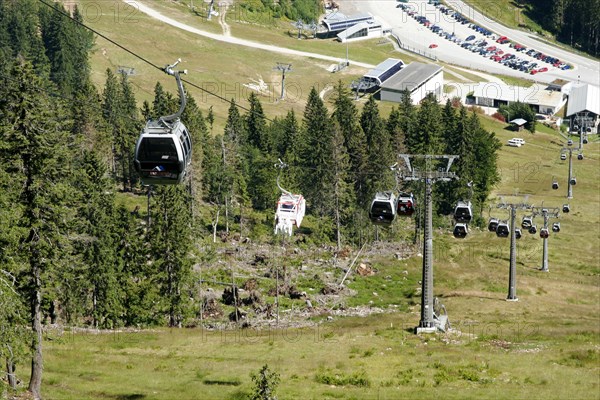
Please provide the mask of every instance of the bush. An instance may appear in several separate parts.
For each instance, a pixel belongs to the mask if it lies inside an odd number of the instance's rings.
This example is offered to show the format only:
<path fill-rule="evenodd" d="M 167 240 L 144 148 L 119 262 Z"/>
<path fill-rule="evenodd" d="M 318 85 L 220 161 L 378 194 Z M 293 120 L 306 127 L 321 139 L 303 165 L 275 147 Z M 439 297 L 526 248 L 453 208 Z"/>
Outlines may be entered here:
<path fill-rule="evenodd" d="M 254 384 L 253 392 L 249 399 L 254 400 L 276 400 L 277 398 L 275 394 L 276 389 L 280 381 L 280 375 L 274 371 L 270 371 L 268 366 L 266 363 L 257 374 L 252 373 L 251 378 Z"/>

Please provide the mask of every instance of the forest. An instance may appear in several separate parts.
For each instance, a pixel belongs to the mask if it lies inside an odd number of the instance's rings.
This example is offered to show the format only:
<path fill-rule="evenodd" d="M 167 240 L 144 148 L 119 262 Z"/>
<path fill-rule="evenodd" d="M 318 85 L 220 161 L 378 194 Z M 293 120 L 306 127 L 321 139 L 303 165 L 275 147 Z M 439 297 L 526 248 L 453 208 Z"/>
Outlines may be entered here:
<path fill-rule="evenodd" d="M 6 361 L 8 376 L 15 361 L 31 357 L 32 365 L 29 388 L 34 394 L 40 391 L 43 361 L 41 345 L 43 325 L 56 323 L 100 328 L 165 326 L 184 327 L 197 323 L 199 305 L 194 266 L 203 256 L 202 238 L 211 237 L 214 230 L 271 242 L 274 206 L 279 195 L 276 183 L 278 158 L 289 164 L 282 177 L 285 187 L 307 198 L 307 213 L 318 221 L 315 230 L 304 232 L 309 244 L 357 245 L 357 231 L 368 222 L 366 211 L 375 192 L 397 187 L 390 166 L 396 162 L 398 153 L 460 155 L 453 168 L 461 180 L 437 186 L 437 215 L 449 214 L 457 200 L 469 196 L 468 182 L 473 182 L 473 202 L 479 213 L 498 176 L 496 165 L 499 142 L 493 134 L 483 129 L 476 114 L 449 102 L 444 107 L 431 95 L 419 105 L 412 104 L 409 95 L 387 116 L 382 116 L 373 96 L 359 110 L 342 81 L 338 83 L 331 104 L 325 104 L 313 87 L 302 115 L 266 116 L 258 95 L 250 94 L 248 109 L 240 109 L 232 99 L 224 132 L 212 132 L 212 110 L 200 110 L 190 92 L 182 119 L 192 134 L 194 146 L 192 172 L 185 185 L 142 187 L 133 167 L 133 149 L 145 121 L 177 110 L 180 100 L 163 86 L 175 87 L 172 81 L 156 82 L 153 103 L 144 102 L 140 107 L 128 78 L 107 69 L 104 87 L 96 88 L 91 84 L 89 55 L 95 40 L 75 7 L 71 16 L 58 2 L 51 7 L 35 0 L 0 1 L 0 292 L 0 344 L 0 358 Z M 142 205 L 148 198 L 148 214 L 121 201 L 125 195 L 137 197 Z M 218 224 L 213 221 L 217 210 L 224 215 Z M 404 189 L 419 192 L 418 185 Z"/>
<path fill-rule="evenodd" d="M 522 6 L 527 6 L 527 13 L 531 18 L 539 23 L 546 29 L 557 36 L 559 40 L 573 47 L 577 48 L 597 57 L 600 55 L 600 1 L 596 0 L 518 0 L 516 3 Z"/>

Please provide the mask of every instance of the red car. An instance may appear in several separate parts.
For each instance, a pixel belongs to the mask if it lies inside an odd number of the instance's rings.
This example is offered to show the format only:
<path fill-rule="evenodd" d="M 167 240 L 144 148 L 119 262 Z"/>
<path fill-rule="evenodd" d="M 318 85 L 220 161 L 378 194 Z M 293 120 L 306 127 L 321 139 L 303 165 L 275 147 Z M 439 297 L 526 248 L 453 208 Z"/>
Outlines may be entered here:
<path fill-rule="evenodd" d="M 436 44 L 430 44 L 429 47 L 431 49 L 436 48 L 439 46 Z"/>
<path fill-rule="evenodd" d="M 536 71 L 540 73 L 544 72 L 547 72 L 548 70 L 548 68 L 547 67 L 543 67 L 538 70 Z"/>
<path fill-rule="evenodd" d="M 498 55 L 494 55 L 489 58 L 492 59 L 494 61 L 499 62 L 503 59 Z"/>
<path fill-rule="evenodd" d="M 530 74 L 533 75 L 537 74 L 539 71 L 535 69 L 534 69 L 532 70 L 531 70 Z"/>

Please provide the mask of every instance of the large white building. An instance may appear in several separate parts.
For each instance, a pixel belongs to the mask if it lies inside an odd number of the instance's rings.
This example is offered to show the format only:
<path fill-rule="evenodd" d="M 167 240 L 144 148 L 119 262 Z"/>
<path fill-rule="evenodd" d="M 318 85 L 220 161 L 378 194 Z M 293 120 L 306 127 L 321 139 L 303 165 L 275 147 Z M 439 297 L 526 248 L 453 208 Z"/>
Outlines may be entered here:
<path fill-rule="evenodd" d="M 427 64 L 416 62 L 407 65 L 398 72 L 381 84 L 380 97 L 382 101 L 400 102 L 402 97 L 402 92 L 408 89 L 411 93 L 411 97 L 413 104 L 417 104 L 431 92 L 440 100 L 443 93 L 443 68 L 435 64 Z"/>
<path fill-rule="evenodd" d="M 570 92 L 568 102 L 566 116 L 571 119 L 570 127 L 584 128 L 587 133 L 598 133 L 600 120 L 600 88 L 589 84 L 585 84 L 574 86 Z M 577 131 L 580 129 L 573 129 Z"/>
<path fill-rule="evenodd" d="M 341 32 L 350 28 L 355 25 L 360 23 L 371 22 L 371 23 L 375 22 L 374 18 L 370 13 L 365 13 L 348 16 L 339 12 L 334 12 L 325 17 L 322 21 L 323 26 L 327 29 L 328 32 L 333 33 Z"/>
<path fill-rule="evenodd" d="M 337 39 L 343 43 L 353 41 L 375 38 L 382 37 L 385 33 L 383 28 L 381 24 L 375 21 L 368 21 L 364 22 L 361 22 L 337 34 Z"/>
<path fill-rule="evenodd" d="M 507 105 L 518 102 L 524 103 L 529 105 L 538 113 L 542 114 L 553 115 L 561 109 L 565 104 L 567 100 L 567 95 L 564 91 L 549 89 L 547 85 L 535 84 L 529 87 L 514 86 L 496 82 L 485 82 L 480 84 L 473 90 L 473 96 L 475 99 L 475 104 L 480 106 L 497 108 L 502 105 Z"/>

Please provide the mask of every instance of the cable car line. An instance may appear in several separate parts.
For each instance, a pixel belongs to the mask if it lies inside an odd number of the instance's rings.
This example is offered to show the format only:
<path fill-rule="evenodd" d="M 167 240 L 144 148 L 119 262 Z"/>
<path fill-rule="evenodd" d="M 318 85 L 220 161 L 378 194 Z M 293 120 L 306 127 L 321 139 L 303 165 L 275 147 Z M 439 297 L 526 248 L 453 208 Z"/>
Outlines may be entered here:
<path fill-rule="evenodd" d="M 158 70 L 163 71 L 163 68 L 135 52 L 120 44 L 114 40 L 81 22 L 75 19 L 67 13 L 55 7 L 44 0 L 38 0 L 38 1 L 64 16 L 70 19 L 75 23 L 104 39 L 121 49 Z M 203 92 L 211 95 L 230 104 L 234 104 L 237 107 L 248 112 L 252 112 L 249 108 L 233 102 L 231 99 L 228 99 L 218 94 L 204 88 L 194 83 L 184 79 L 181 81 Z M 274 121 L 265 116 L 265 119 L 270 122 L 274 122 Z"/>

